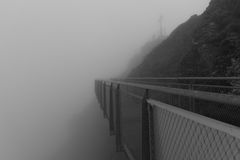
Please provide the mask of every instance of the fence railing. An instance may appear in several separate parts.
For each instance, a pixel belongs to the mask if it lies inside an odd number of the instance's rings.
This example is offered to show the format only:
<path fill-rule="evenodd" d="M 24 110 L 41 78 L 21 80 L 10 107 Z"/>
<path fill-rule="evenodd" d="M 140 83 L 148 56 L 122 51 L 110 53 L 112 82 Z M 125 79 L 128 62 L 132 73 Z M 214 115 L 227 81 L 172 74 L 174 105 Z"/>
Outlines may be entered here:
<path fill-rule="evenodd" d="M 187 89 L 197 90 L 213 92 L 220 93 L 235 94 L 239 94 L 240 96 L 240 77 L 169 77 L 161 78 L 147 77 L 137 78 L 131 77 L 133 78 L 121 79 L 115 79 L 119 81 L 147 84 L 157 85 L 171 87 Z"/>
<path fill-rule="evenodd" d="M 95 83 L 95 90 L 97 98 L 103 111 L 105 117 L 109 120 L 110 134 L 116 136 L 116 151 L 123 151 L 128 155 L 129 159 L 142 160 L 218 160 L 240 160 L 240 96 L 235 94 L 231 94 L 201 90 L 196 90 L 193 88 L 186 88 L 178 87 L 165 83 L 171 83 L 165 80 L 158 84 L 149 83 L 145 80 L 141 82 L 127 79 L 123 80 L 108 80 L 110 81 L 98 80 Z M 204 84 L 205 85 L 215 85 L 214 83 Z M 227 78 L 228 82 L 231 79 Z M 234 78 L 234 81 L 239 80 Z"/>

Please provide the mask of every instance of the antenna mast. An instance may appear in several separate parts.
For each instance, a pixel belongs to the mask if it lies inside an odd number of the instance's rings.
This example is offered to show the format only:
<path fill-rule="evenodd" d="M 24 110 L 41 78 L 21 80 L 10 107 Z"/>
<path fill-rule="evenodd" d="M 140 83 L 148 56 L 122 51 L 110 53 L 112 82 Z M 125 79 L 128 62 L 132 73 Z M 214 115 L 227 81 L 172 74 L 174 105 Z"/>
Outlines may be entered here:
<path fill-rule="evenodd" d="M 163 21 L 163 16 L 161 15 L 159 19 L 160 27 L 160 37 L 163 37 L 164 36 L 164 32 Z"/>

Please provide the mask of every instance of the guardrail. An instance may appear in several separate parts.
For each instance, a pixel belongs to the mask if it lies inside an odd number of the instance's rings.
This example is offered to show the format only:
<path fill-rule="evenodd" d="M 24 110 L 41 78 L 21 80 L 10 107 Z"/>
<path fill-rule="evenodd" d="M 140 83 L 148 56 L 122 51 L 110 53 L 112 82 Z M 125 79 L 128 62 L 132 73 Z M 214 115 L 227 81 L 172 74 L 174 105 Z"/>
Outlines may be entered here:
<path fill-rule="evenodd" d="M 199 90 L 192 88 L 184 89 L 176 86 L 160 84 L 156 85 L 148 84 L 146 80 L 140 82 L 127 79 L 128 80 L 111 80 L 107 81 L 99 80 L 95 81 L 95 90 L 97 98 L 104 113 L 104 116 L 109 120 L 110 132 L 111 135 L 116 135 L 116 151 L 123 151 L 128 155 L 129 159 L 142 160 L 198 160 L 209 159 L 223 160 L 227 159 L 240 160 L 240 96 Z M 229 81 L 234 79 L 227 78 Z"/>
<path fill-rule="evenodd" d="M 118 81 L 130 82 L 146 84 L 158 85 L 163 86 L 179 88 L 186 89 L 199 90 L 213 92 L 220 93 L 235 94 L 239 94 L 240 96 L 240 77 L 167 77 L 163 78 L 149 77 L 136 78 L 132 77 L 133 78 L 121 79 L 115 79 Z"/>

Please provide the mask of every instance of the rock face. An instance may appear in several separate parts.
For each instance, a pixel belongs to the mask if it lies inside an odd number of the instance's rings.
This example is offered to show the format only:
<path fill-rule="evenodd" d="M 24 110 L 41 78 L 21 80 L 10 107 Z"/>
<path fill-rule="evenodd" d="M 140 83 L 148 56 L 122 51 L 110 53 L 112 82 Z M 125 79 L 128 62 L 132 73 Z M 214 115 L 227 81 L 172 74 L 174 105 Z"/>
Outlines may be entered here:
<path fill-rule="evenodd" d="M 200 16 L 194 15 L 186 22 L 181 25 L 176 29 L 172 33 L 164 42 L 160 44 L 153 50 L 148 55 L 145 59 L 130 75 L 136 77 L 143 77 L 174 76 L 240 76 L 240 0 L 212 0 L 204 13 Z"/>
<path fill-rule="evenodd" d="M 138 54 L 134 56 L 130 59 L 130 63 L 128 65 L 129 70 L 125 71 L 125 73 L 120 77 L 127 77 L 132 70 L 133 69 L 137 67 L 138 67 L 148 54 L 150 52 L 159 44 L 163 42 L 166 38 L 166 36 L 164 35 L 160 35 L 158 36 L 153 36 L 151 40 L 150 40 L 146 43 L 140 48 L 140 51 L 138 51 Z"/>

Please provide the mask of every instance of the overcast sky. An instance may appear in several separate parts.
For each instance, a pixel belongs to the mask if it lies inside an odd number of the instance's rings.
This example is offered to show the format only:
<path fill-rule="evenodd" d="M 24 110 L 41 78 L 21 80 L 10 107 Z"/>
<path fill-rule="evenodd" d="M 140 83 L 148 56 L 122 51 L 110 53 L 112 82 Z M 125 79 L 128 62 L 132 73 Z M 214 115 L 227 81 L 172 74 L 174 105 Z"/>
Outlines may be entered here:
<path fill-rule="evenodd" d="M 93 92 L 92 87 L 94 79 L 98 77 L 103 78 L 114 77 L 123 72 L 130 59 L 146 41 L 159 32 L 159 19 L 162 15 L 165 29 L 168 34 L 178 25 L 188 19 L 191 15 L 202 13 L 208 4 L 210 0 L 0 0 L 0 18 L 1 22 L 0 29 L 0 99 L 0 130 L 0 159 L 5 160 L 34 160 L 41 154 L 48 151 L 50 147 L 58 146 L 59 140 L 66 135 L 64 128 L 71 116 L 88 104 Z"/>

